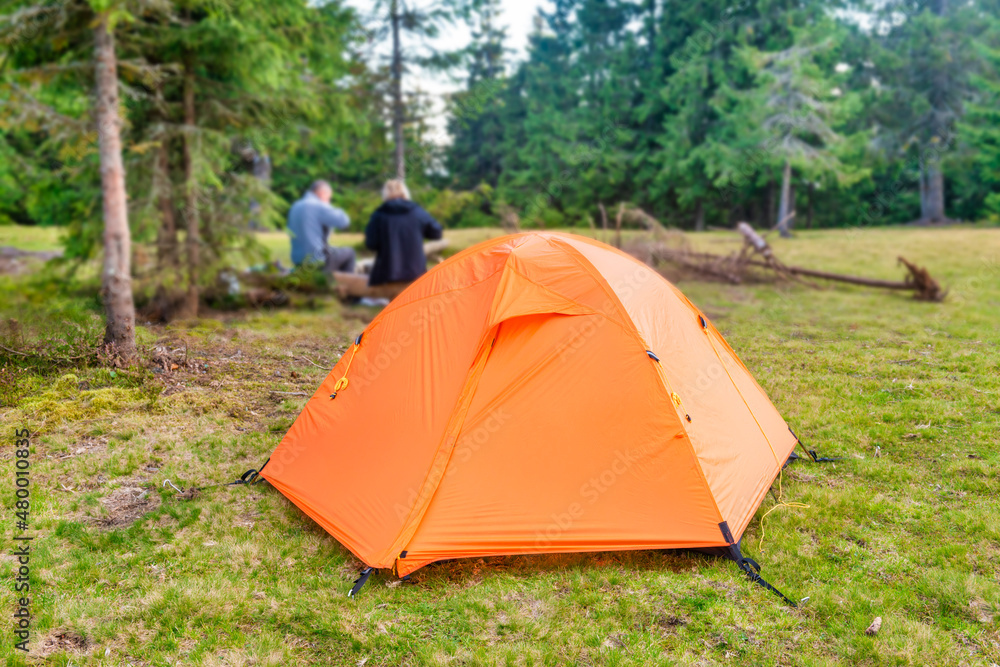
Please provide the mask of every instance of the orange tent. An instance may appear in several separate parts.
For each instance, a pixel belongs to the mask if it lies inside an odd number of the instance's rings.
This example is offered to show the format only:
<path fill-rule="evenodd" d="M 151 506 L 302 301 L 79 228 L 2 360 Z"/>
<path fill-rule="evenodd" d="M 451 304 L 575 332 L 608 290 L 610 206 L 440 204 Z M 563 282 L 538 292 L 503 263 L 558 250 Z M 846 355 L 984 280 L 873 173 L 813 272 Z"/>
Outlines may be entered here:
<path fill-rule="evenodd" d="M 737 550 L 740 538 L 797 440 L 754 378 L 708 319 L 677 288 L 638 260 L 600 242 L 572 235 L 541 232 L 502 237 L 471 247 L 431 270 L 390 303 L 369 325 L 319 386 L 260 474 L 371 568 L 393 568 L 400 577 L 441 559 L 512 554 L 672 548 L 719 548 L 754 577 Z"/>

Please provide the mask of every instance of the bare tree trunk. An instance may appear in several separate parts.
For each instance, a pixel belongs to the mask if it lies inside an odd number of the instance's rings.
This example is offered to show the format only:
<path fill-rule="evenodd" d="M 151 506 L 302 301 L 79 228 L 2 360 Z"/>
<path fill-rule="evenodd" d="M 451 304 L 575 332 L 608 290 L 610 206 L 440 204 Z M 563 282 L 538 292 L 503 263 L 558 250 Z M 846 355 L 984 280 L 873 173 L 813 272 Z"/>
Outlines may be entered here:
<path fill-rule="evenodd" d="M 775 219 L 776 215 L 775 181 L 769 178 L 767 188 L 767 216 L 762 226 L 766 227 L 770 226 Z"/>
<path fill-rule="evenodd" d="M 154 167 L 154 188 L 157 194 L 157 206 L 160 212 L 160 224 L 157 236 L 157 264 L 159 269 L 177 268 L 178 264 L 178 242 L 177 229 L 172 196 L 172 186 L 169 170 L 169 138 L 164 137 L 161 141 Z"/>
<path fill-rule="evenodd" d="M 405 160 L 404 131 L 405 110 L 402 92 L 402 59 L 400 33 L 400 26 L 401 18 L 399 10 L 399 0 L 392 0 L 391 7 L 392 51 L 391 71 L 392 118 L 395 147 L 395 162 L 396 178 L 404 180 L 406 175 Z"/>
<path fill-rule="evenodd" d="M 927 170 L 922 158 L 920 159 L 919 166 L 920 171 L 919 176 L 919 187 L 920 213 L 919 223 L 924 224 L 928 219 L 928 191 Z"/>
<path fill-rule="evenodd" d="M 105 343 L 113 348 L 114 353 L 125 360 L 135 356 L 135 312 L 131 281 L 131 240 L 128 222 L 127 197 L 121 148 L 117 67 L 114 37 L 106 13 L 100 15 L 94 30 L 95 38 L 95 68 L 96 94 L 95 113 L 97 122 L 104 225 L 104 261 L 102 275 L 102 296 L 104 301 L 106 317 Z"/>
<path fill-rule="evenodd" d="M 807 195 L 808 199 L 807 210 L 807 221 L 806 226 L 808 229 L 812 229 L 814 216 L 814 200 L 815 186 L 814 182 L 810 181 L 807 187 Z"/>
<path fill-rule="evenodd" d="M 927 168 L 927 204 L 926 219 L 932 222 L 941 222 L 945 220 L 944 191 L 944 182 L 943 173 L 938 163 L 930 163 Z"/>
<path fill-rule="evenodd" d="M 185 129 L 183 148 L 183 161 L 185 196 L 186 239 L 188 280 L 187 294 L 183 310 L 184 318 L 194 318 L 198 316 L 199 304 L 199 290 L 200 236 L 196 180 L 194 172 L 194 155 L 193 144 L 195 140 L 196 127 L 193 66 L 189 55 L 185 60 L 184 70 L 183 107 Z"/>
<path fill-rule="evenodd" d="M 696 208 L 695 225 L 695 231 L 701 232 L 705 230 L 705 224 L 704 201 L 699 200 Z"/>
<path fill-rule="evenodd" d="M 779 232 L 782 237 L 787 238 L 791 236 L 789 229 L 791 225 L 791 168 L 790 161 L 786 160 L 784 167 L 781 188 L 781 196 L 777 221 L 777 225 Z"/>

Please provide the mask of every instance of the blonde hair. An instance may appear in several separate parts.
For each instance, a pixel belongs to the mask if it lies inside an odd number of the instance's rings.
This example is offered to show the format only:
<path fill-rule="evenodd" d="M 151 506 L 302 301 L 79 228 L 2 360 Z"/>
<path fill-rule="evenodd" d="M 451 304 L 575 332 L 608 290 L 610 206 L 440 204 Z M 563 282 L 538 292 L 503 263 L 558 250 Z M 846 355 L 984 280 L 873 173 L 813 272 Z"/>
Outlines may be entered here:
<path fill-rule="evenodd" d="M 403 181 L 398 179 L 389 179 L 384 185 L 382 189 L 382 198 L 384 202 L 391 199 L 403 199 L 410 200 L 410 195 L 409 190 Z"/>

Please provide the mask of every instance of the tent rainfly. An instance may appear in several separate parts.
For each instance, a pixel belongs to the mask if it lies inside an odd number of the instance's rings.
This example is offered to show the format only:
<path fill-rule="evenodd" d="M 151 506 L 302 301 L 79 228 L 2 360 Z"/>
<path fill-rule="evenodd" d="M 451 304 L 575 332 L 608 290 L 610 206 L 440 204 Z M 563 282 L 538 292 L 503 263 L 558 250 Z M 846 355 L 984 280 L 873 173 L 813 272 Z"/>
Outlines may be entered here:
<path fill-rule="evenodd" d="M 391 302 L 360 334 L 313 396 L 259 473 L 367 565 L 350 594 L 357 593 L 374 568 L 391 568 L 401 577 L 438 560 L 513 554 L 685 548 L 707 550 L 732 558 L 751 579 L 774 591 L 758 574 L 760 567 L 740 553 L 739 539 L 798 441 L 758 383 L 706 316 L 667 280 L 636 259 L 598 241 L 567 234 L 535 232 L 497 238 L 469 248 L 432 269 Z"/>

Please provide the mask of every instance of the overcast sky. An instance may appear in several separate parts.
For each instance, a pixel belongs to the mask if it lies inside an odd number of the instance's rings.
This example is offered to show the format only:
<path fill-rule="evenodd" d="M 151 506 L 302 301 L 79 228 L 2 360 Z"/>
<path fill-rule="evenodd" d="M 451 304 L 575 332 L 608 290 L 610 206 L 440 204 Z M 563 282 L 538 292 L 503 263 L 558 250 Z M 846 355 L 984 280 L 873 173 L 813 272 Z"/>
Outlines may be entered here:
<path fill-rule="evenodd" d="M 501 24 L 507 27 L 507 46 L 512 52 L 508 59 L 514 61 L 524 58 L 529 34 L 532 30 L 534 17 L 539 7 L 549 8 L 548 0 L 501 0 L 503 12 L 500 18 Z M 443 95 L 460 88 L 462 84 L 454 81 L 445 75 L 433 75 L 415 70 L 404 79 L 404 88 L 409 91 L 420 90 L 436 98 L 435 108 L 442 112 L 444 108 L 441 99 Z M 470 33 L 466 25 L 448 26 L 433 44 L 435 48 L 445 51 L 464 47 L 469 43 Z M 431 123 L 435 130 L 435 143 L 442 143 L 446 141 L 444 130 L 444 119 L 442 117 Z M 372 3 L 368 0 L 346 0 L 346 4 L 357 9 L 363 17 L 368 12 Z M 390 53 L 390 43 L 386 39 L 386 44 L 378 46 L 371 57 L 383 60 Z M 432 0 L 412 0 L 418 6 L 429 6 Z"/>

